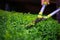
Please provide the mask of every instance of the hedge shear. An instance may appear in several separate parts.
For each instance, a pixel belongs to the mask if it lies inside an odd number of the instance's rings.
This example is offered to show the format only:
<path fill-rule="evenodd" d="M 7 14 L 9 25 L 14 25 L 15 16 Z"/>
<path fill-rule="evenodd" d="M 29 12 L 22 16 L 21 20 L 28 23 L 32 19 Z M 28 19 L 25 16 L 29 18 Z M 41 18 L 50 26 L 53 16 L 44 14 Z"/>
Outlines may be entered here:
<path fill-rule="evenodd" d="M 49 18 L 55 14 L 60 11 L 60 8 L 59 8 L 46 16 L 44 16 L 42 15 L 46 6 L 47 6 L 47 2 L 43 2 L 45 3 L 43 4 L 41 9 L 37 17 L 37 19 L 30 24 L 27 25 L 27 28 L 29 28 L 35 25 L 39 22 L 43 20 L 45 20 Z"/>

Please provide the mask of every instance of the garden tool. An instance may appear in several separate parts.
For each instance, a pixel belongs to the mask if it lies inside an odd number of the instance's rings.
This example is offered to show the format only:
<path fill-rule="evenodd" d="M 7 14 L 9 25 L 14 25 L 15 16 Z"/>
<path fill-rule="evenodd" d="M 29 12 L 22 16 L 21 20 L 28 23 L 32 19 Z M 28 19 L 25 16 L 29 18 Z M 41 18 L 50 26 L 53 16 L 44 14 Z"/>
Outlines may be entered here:
<path fill-rule="evenodd" d="M 39 22 L 45 20 L 49 18 L 55 14 L 60 11 L 60 8 L 59 8 L 46 16 L 44 16 L 42 15 L 46 6 L 47 6 L 47 2 L 44 2 L 43 6 L 42 7 L 36 20 L 31 23 L 27 25 L 27 28 L 30 28 L 35 25 Z"/>

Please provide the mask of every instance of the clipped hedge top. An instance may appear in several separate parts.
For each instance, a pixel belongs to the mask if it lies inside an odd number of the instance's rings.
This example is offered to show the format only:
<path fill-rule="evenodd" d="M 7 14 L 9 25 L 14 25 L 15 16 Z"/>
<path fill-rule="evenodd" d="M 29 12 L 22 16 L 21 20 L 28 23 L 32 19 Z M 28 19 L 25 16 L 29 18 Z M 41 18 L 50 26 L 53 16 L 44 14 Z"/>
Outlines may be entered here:
<path fill-rule="evenodd" d="M 57 40 L 57 34 L 56 36 L 57 32 L 57 29 L 60 25 L 60 24 L 58 24 L 56 20 L 54 20 L 51 18 L 44 21 L 42 21 L 37 24 L 33 27 L 29 29 L 27 29 L 25 28 L 27 24 L 31 23 L 32 21 L 36 19 L 37 15 L 29 14 L 31 13 L 26 14 L 25 12 L 25 14 L 16 12 L 10 12 L 4 11 L 0 11 L 0 29 L 1 27 L 0 32 L 0 39 L 3 40 Z"/>

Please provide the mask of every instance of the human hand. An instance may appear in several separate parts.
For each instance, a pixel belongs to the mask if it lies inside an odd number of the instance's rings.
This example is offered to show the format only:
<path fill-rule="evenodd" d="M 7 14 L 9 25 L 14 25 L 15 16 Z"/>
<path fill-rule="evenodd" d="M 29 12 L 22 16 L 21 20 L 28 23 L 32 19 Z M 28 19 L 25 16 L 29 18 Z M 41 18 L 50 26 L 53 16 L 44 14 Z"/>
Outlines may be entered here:
<path fill-rule="evenodd" d="M 48 3 L 46 4 L 50 4 L 49 1 L 50 0 L 41 0 L 41 5 L 43 5 L 45 1 L 46 2 Z"/>

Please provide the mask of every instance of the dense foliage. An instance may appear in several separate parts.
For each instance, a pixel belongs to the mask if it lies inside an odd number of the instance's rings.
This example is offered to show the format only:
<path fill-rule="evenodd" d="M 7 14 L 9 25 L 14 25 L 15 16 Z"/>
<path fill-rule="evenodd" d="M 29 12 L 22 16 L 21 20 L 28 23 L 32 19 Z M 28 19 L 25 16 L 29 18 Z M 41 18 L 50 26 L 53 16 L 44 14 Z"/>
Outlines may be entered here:
<path fill-rule="evenodd" d="M 25 28 L 27 24 L 31 23 L 32 21 L 36 19 L 37 15 L 32 14 L 28 13 L 29 14 L 23 13 L 25 14 L 22 13 L 14 12 L 0 11 L 0 40 L 57 40 L 57 34 L 60 35 L 60 24 L 58 24 L 56 20 L 54 20 L 51 18 L 40 22 L 31 28 L 27 29 Z"/>

